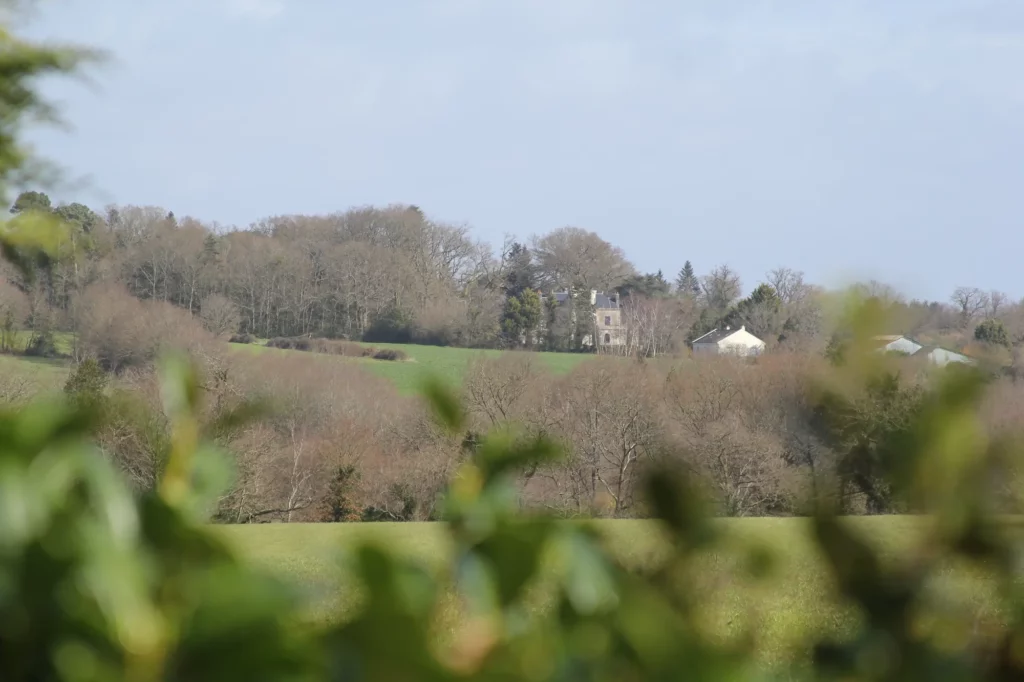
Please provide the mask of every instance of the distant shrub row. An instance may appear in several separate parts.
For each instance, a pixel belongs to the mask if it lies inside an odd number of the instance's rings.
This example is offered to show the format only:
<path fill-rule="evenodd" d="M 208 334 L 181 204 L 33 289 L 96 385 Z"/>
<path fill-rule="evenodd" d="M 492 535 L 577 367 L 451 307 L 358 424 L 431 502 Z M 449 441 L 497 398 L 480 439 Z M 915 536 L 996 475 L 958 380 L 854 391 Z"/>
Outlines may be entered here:
<path fill-rule="evenodd" d="M 407 359 L 407 355 L 402 350 L 366 346 L 350 341 L 320 338 L 300 337 L 280 337 L 269 340 L 266 345 L 273 348 L 321 353 L 349 357 L 367 357 L 379 360 L 398 361 Z M 250 336 L 250 341 L 240 341 L 252 343 Z"/>

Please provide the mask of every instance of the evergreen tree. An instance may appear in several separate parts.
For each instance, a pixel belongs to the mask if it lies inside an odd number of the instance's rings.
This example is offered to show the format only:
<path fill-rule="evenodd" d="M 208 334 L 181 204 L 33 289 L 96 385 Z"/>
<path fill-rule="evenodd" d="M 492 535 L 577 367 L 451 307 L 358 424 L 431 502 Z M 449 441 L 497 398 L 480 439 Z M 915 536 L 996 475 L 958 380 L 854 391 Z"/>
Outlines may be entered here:
<path fill-rule="evenodd" d="M 527 247 L 515 241 L 511 246 L 505 257 L 508 264 L 508 270 L 504 284 L 505 293 L 507 297 L 518 296 L 525 290 L 535 288 L 535 271 L 532 254 Z"/>
<path fill-rule="evenodd" d="M 212 264 L 218 262 L 220 257 L 220 242 L 214 234 L 208 234 L 205 239 L 204 242 L 203 252 L 201 257 L 203 262 L 207 264 Z"/>
<path fill-rule="evenodd" d="M 36 191 L 25 191 L 19 195 L 10 209 L 11 213 L 16 214 L 28 211 L 34 211 L 49 212 L 52 207 L 51 201 L 48 195 L 42 192 Z"/>
<path fill-rule="evenodd" d="M 54 209 L 53 213 L 63 221 L 83 232 L 90 233 L 102 223 L 102 219 L 91 209 L 83 204 L 77 203 L 63 204 Z"/>
<path fill-rule="evenodd" d="M 615 288 L 620 296 L 627 297 L 633 294 L 638 294 L 652 298 L 668 296 L 671 290 L 671 286 L 665 279 L 661 270 L 656 273 L 649 273 L 641 275 L 632 275 L 621 285 Z"/>
<path fill-rule="evenodd" d="M 1001 320 L 989 318 L 985 320 L 976 327 L 974 332 L 974 336 L 976 340 L 993 345 L 1003 346 L 1007 348 L 1011 347 L 1009 336 Z"/>
<path fill-rule="evenodd" d="M 686 260 L 676 279 L 676 290 L 678 294 L 685 296 L 696 296 L 700 294 L 700 284 L 691 262 Z"/>
<path fill-rule="evenodd" d="M 108 379 L 107 375 L 97 361 L 91 357 L 79 363 L 77 367 L 69 376 L 65 384 L 64 391 L 70 401 L 76 405 L 94 408 L 98 408 L 103 402 Z"/>
<path fill-rule="evenodd" d="M 360 477 L 359 471 L 353 465 L 345 465 L 337 468 L 334 472 L 320 505 L 320 520 L 327 522 L 346 522 L 359 521 L 361 514 L 357 504 L 354 500 L 355 487 Z"/>
<path fill-rule="evenodd" d="M 738 302 L 720 322 L 718 326 L 727 325 L 736 328 L 742 325 L 746 326 L 748 331 L 767 340 L 769 336 L 777 338 L 785 322 L 783 311 L 782 301 L 773 287 L 763 282 L 755 288 L 748 297 Z"/>
<path fill-rule="evenodd" d="M 570 303 L 572 307 L 572 328 L 571 345 L 574 350 L 581 350 L 585 348 L 584 342 L 586 338 L 590 337 L 590 348 L 596 351 L 596 330 L 595 307 L 590 298 L 590 290 L 574 288 L 571 292 L 572 296 Z"/>
<path fill-rule="evenodd" d="M 776 308 L 781 306 L 781 301 L 775 289 L 770 284 L 762 283 L 752 291 L 747 300 L 752 304 L 772 307 Z"/>
<path fill-rule="evenodd" d="M 537 292 L 531 289 L 525 289 L 518 294 L 507 298 L 502 317 L 502 329 L 508 342 L 512 345 L 518 345 L 523 336 L 527 346 L 533 346 L 533 333 L 539 326 L 542 314 L 542 308 L 540 298 Z"/>
<path fill-rule="evenodd" d="M 560 347 L 557 330 L 558 310 L 558 303 L 553 294 L 546 298 L 544 305 L 544 312 L 546 323 L 546 337 L 545 344 L 548 350 L 560 350 Z"/>

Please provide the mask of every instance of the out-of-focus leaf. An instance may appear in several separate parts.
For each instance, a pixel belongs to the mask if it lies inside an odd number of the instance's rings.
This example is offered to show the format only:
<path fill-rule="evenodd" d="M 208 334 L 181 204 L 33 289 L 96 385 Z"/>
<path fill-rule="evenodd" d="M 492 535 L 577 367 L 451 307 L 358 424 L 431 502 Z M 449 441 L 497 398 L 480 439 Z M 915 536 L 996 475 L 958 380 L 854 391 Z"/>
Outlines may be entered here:
<path fill-rule="evenodd" d="M 434 376 L 424 382 L 421 392 L 438 421 L 452 433 L 458 433 L 465 430 L 465 412 L 460 402 L 451 390 L 441 381 Z"/>
<path fill-rule="evenodd" d="M 321 654 L 301 623 L 290 621 L 283 614 L 295 613 L 298 603 L 292 591 L 275 579 L 250 571 L 240 572 L 235 565 L 225 564 L 189 574 L 190 603 L 183 619 L 178 646 L 168 664 L 172 679 L 200 682 L 217 682 L 228 679 L 264 681 L 268 682 L 313 680 L 324 663 Z"/>
<path fill-rule="evenodd" d="M 217 448 L 205 444 L 199 448 L 195 454 L 192 481 L 184 508 L 196 522 L 206 522 L 215 511 L 218 499 L 231 485 L 235 472 L 233 460 Z"/>
<path fill-rule="evenodd" d="M 559 560 L 562 564 L 562 586 L 572 606 L 581 614 L 591 614 L 612 609 L 619 603 L 613 567 L 608 558 L 598 547 L 591 533 L 575 527 L 562 527 L 552 538 L 557 544 Z"/>
<path fill-rule="evenodd" d="M 709 516 L 703 494 L 676 470 L 658 469 L 648 476 L 645 482 L 646 495 L 652 506 L 655 517 L 665 523 L 678 541 L 691 550 L 705 544 L 714 537 L 713 528 L 708 522 Z"/>
<path fill-rule="evenodd" d="M 490 480 L 521 469 L 527 465 L 552 463 L 562 455 L 561 448 L 549 438 L 541 436 L 525 439 L 512 432 L 503 431 L 487 437 L 479 448 L 475 458 L 483 471 L 486 479 Z"/>
<path fill-rule="evenodd" d="M 0 437 L 3 437 L 6 445 L 2 457 L 18 455 L 32 458 L 45 447 L 56 447 L 81 438 L 90 432 L 92 420 L 96 417 L 95 411 L 87 408 L 70 409 L 61 400 L 40 400 L 26 407 L 12 419 L 4 419 L 0 416 Z"/>
<path fill-rule="evenodd" d="M 207 427 L 207 431 L 212 438 L 228 434 L 245 425 L 272 413 L 272 405 L 268 400 L 248 400 L 231 410 L 219 416 Z"/>
<path fill-rule="evenodd" d="M 457 559 L 456 572 L 457 584 L 460 592 L 466 599 L 471 612 L 478 614 L 489 614 L 494 612 L 501 604 L 493 568 L 482 556 L 475 553 L 467 553 Z"/>
<path fill-rule="evenodd" d="M 449 677 L 434 655 L 429 640 L 429 617 L 435 597 L 429 575 L 408 565 L 403 565 L 383 551 L 370 546 L 363 546 L 358 551 L 359 575 L 368 592 L 366 606 L 356 619 L 338 629 L 331 637 L 331 679 L 354 679 L 370 681 L 401 680 L 443 680 Z"/>
<path fill-rule="evenodd" d="M 551 524 L 546 522 L 520 521 L 504 525 L 500 530 L 472 548 L 473 554 L 483 560 L 495 582 L 497 594 L 501 607 L 505 607 L 521 596 L 522 590 L 535 575 L 539 567 L 546 543 L 553 531 Z"/>
<path fill-rule="evenodd" d="M 200 392 L 200 385 L 193 365 L 186 355 L 179 353 L 169 353 L 162 356 L 159 363 L 161 394 L 166 414 L 171 420 L 193 413 L 198 404 Z"/>

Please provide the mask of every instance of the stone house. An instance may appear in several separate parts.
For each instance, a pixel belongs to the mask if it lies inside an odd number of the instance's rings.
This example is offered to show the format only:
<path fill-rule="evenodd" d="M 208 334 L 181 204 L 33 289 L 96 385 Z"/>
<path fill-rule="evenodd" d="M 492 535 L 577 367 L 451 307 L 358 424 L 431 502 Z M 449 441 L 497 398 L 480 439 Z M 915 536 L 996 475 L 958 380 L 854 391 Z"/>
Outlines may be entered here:
<path fill-rule="evenodd" d="M 585 347 L 593 347 L 596 339 L 597 350 L 606 349 L 617 349 L 625 346 L 627 336 L 622 317 L 621 302 L 619 295 L 615 292 L 609 293 L 601 292 L 591 289 L 589 296 L 593 310 L 589 333 L 581 333 L 581 344 Z M 576 323 L 576 311 L 571 305 L 573 296 L 569 291 L 554 292 L 553 296 L 558 307 L 565 312 L 572 324 Z M 542 297 L 542 303 L 546 303 L 548 297 Z"/>

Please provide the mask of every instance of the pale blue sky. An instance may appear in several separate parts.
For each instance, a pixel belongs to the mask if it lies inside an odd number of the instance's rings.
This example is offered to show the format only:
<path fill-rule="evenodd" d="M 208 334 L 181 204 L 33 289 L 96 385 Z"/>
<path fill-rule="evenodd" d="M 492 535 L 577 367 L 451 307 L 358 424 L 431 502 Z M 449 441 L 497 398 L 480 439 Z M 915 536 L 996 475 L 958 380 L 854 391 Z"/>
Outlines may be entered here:
<path fill-rule="evenodd" d="M 975 285 L 1024 295 L 1022 214 L 1024 187 L 1024 4 L 1021 0 L 778 0 L 379 0 L 49 0 L 29 29 L 34 35 L 75 39 L 110 49 L 115 60 L 92 74 L 98 87 L 53 86 L 74 130 L 37 135 L 41 151 L 90 181 L 88 188 L 59 195 L 100 206 L 110 201 L 167 206 L 176 213 L 242 226 L 269 214 L 326 212 L 369 203 L 410 202 L 438 218 L 471 224 L 478 235 L 496 244 L 506 232 L 527 235 L 570 224 L 592 229 L 624 249 L 639 268 L 673 273 L 689 258 L 700 273 L 725 261 L 740 271 L 748 291 L 769 268 L 787 264 L 825 285 L 851 275 L 884 279 L 912 295 L 944 299 L 956 285 Z"/>

